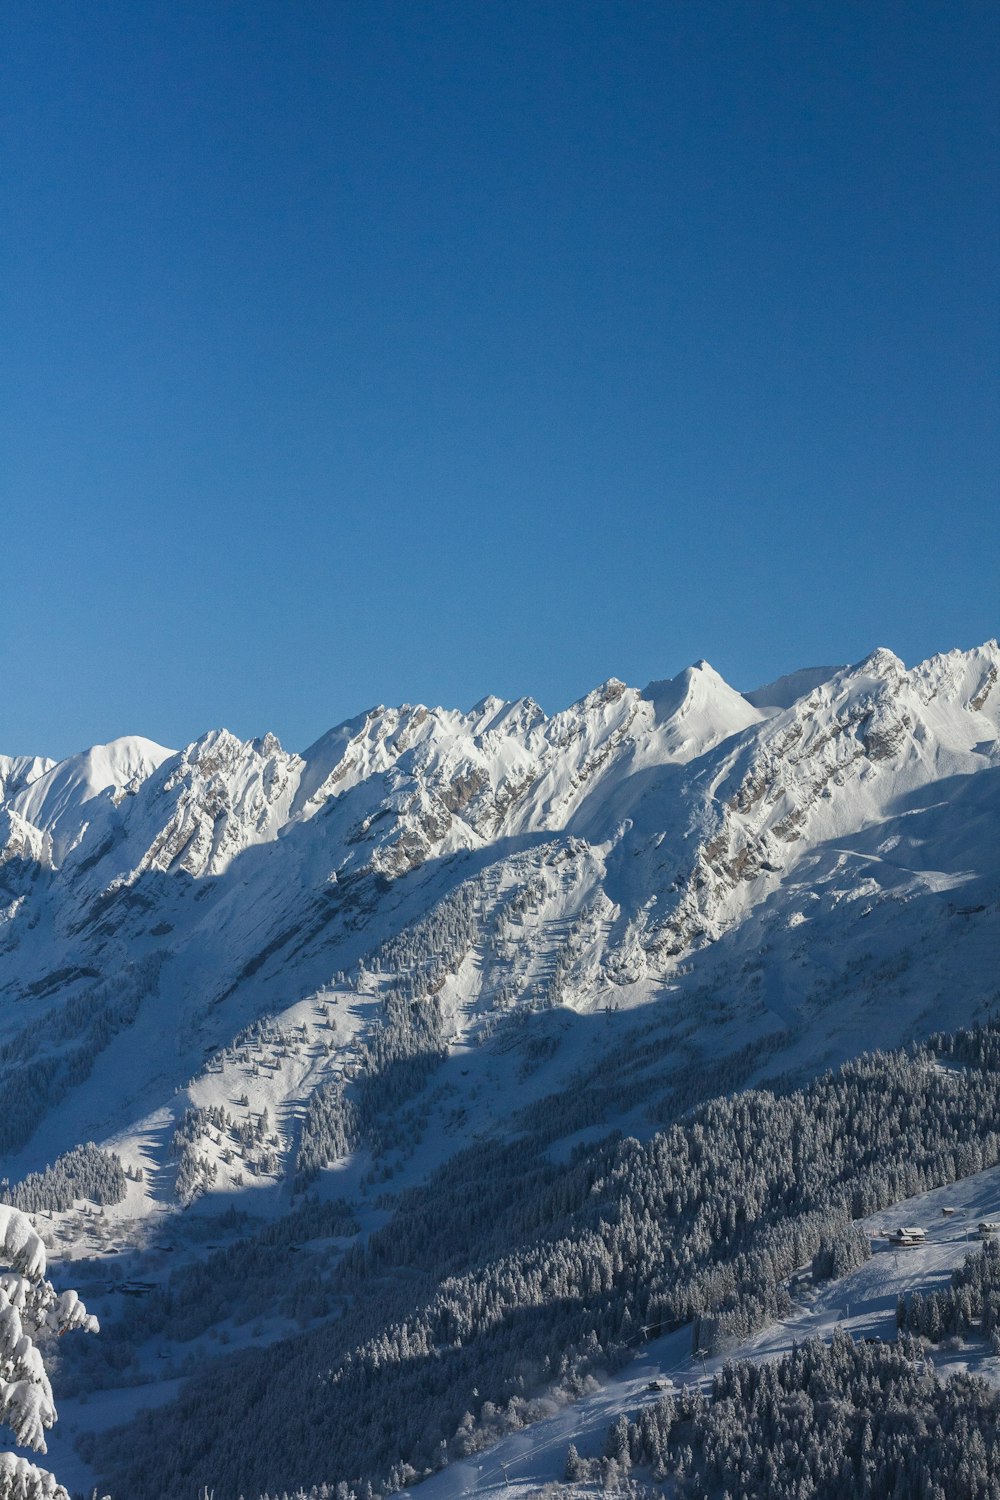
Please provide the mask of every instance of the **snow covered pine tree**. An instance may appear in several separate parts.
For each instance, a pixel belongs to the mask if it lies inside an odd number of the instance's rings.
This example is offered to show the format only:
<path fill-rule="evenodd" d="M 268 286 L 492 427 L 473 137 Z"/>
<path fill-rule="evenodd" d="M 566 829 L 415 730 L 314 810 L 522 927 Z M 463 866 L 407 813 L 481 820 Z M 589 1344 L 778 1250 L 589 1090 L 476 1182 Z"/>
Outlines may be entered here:
<path fill-rule="evenodd" d="M 39 1347 L 47 1339 L 77 1328 L 98 1332 L 98 1320 L 88 1312 L 75 1291 L 69 1290 L 59 1294 L 45 1278 L 46 1257 L 44 1244 L 24 1212 L 0 1203 L 0 1420 L 11 1429 L 18 1444 L 45 1454 L 44 1431 L 56 1421 L 52 1392 Z M 67 1492 L 50 1473 L 12 1453 L 0 1451 L 0 1500 L 70 1500 Z"/>

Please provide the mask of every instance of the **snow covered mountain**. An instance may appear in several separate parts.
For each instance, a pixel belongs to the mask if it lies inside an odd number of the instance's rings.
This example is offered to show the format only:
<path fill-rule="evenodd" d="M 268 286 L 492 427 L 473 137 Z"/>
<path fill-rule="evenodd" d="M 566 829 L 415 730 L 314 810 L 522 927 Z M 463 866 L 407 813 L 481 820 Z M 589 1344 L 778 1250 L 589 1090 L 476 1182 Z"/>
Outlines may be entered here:
<path fill-rule="evenodd" d="M 613 679 L 552 718 L 530 700 L 485 699 L 468 713 L 413 706 L 375 709 L 333 730 L 299 755 L 268 735 L 245 743 L 218 729 L 177 753 L 139 738 L 122 739 L 61 762 L 0 759 L 0 1037 L 10 1098 L 2 1142 L 9 1174 L 41 1165 L 85 1136 L 123 1138 L 154 1113 L 206 1095 L 205 1062 L 258 1019 L 350 996 L 344 1043 L 367 1036 L 393 986 L 439 1000 L 446 1046 L 493 1031 L 509 1012 L 565 1008 L 582 1015 L 670 999 L 679 1019 L 709 984 L 737 1035 L 749 1024 L 792 1031 L 817 1060 L 849 1050 L 852 1023 L 897 1042 L 927 1020 L 964 1020 L 993 997 L 980 954 L 996 936 L 999 652 L 996 642 L 934 658 L 910 670 L 885 649 L 853 667 L 807 671 L 741 696 L 704 661 L 641 692 Z M 281 1072 L 294 1108 L 343 1061 L 336 1049 Z M 858 995 L 888 963 L 894 1004 L 860 1019 Z M 457 899 L 468 916 L 433 934 L 428 914 Z M 852 1000 L 831 1004 L 853 963 Z M 933 930 L 935 941 L 917 963 L 912 952 Z"/>
<path fill-rule="evenodd" d="M 333 1356 L 322 1341 L 345 1304 L 329 1276 L 367 1287 L 366 1244 L 396 1208 L 405 1265 L 423 1242 L 406 1189 L 427 1185 L 442 1240 L 414 1286 L 451 1274 L 449 1171 L 478 1173 L 477 1150 L 513 1189 L 528 1153 L 540 1225 L 547 1222 L 546 1172 L 573 1169 L 577 1151 L 617 1130 L 644 1143 L 697 1102 L 779 1079 L 786 1088 L 876 1046 L 886 1048 L 997 1014 L 1000 898 L 1000 646 L 993 642 L 907 668 L 885 649 L 850 667 L 808 669 L 741 695 L 704 662 L 640 691 L 613 679 L 552 718 L 530 700 L 485 699 L 467 713 L 409 705 L 374 709 L 332 730 L 302 754 L 216 729 L 179 752 L 133 737 L 61 761 L 0 759 L 0 1157 L 23 1207 L 46 1210 L 51 1256 L 117 1266 L 85 1288 L 107 1327 L 96 1352 L 101 1399 L 74 1414 L 82 1432 L 128 1417 L 134 1382 L 144 1404 L 173 1400 L 178 1380 L 224 1341 L 250 1359 L 264 1345 L 287 1364 L 293 1407 Z M 211 1471 L 276 1482 L 325 1468 L 297 1469 L 290 1410 L 265 1405 L 271 1457 L 256 1469 L 214 1447 Z M 191 1282 L 195 1324 L 176 1331 L 171 1320 L 192 1263 L 230 1252 L 240 1258 L 244 1306 L 214 1301 L 205 1273 Z M 57 1445 L 59 1469 L 88 1490 L 105 1471 L 98 1451 L 90 1467 Z M 164 1286 L 157 1308 L 129 1323 L 128 1298 Z M 130 1493 L 161 1494 L 155 1460 L 144 1477 L 129 1469 Z M 381 1303 L 344 1325 L 377 1327 Z M 293 1340 L 316 1337 L 306 1359 Z M 142 1451 L 158 1451 L 155 1423 Z"/>

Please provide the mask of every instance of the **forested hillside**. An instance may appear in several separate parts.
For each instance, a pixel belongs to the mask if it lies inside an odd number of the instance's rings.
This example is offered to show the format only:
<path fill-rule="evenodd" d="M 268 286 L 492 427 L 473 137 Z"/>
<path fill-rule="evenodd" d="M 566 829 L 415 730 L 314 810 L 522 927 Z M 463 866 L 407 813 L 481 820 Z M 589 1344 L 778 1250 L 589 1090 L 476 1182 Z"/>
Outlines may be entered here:
<path fill-rule="evenodd" d="M 152 1497 L 165 1479 L 179 1491 L 206 1474 L 222 1497 L 343 1481 L 357 1494 L 386 1493 L 532 1417 L 532 1401 L 554 1386 L 578 1395 L 595 1372 L 615 1367 L 644 1338 L 688 1322 L 694 1347 L 737 1342 L 789 1308 L 787 1281 L 808 1262 L 819 1276 L 845 1273 L 871 1252 L 851 1220 L 1000 1162 L 1000 1036 L 993 1028 L 934 1038 L 927 1047 L 865 1057 L 786 1095 L 756 1089 L 706 1103 L 645 1143 L 621 1138 L 579 1150 L 565 1167 L 546 1163 L 541 1141 L 527 1132 L 503 1152 L 491 1144 L 458 1156 L 424 1187 L 406 1196 L 388 1225 L 346 1255 L 331 1285 L 344 1313 L 323 1328 L 267 1352 L 236 1357 L 220 1377 L 196 1378 L 181 1401 L 102 1441 L 101 1458 L 114 1491 Z"/>
<path fill-rule="evenodd" d="M 649 1493 L 696 1499 L 713 1492 L 739 1500 L 798 1500 L 804 1495 L 830 1500 L 858 1494 L 880 1500 L 917 1496 L 932 1500 L 992 1500 L 1000 1495 L 1000 1394 L 979 1378 L 961 1376 L 943 1382 L 928 1372 L 919 1347 L 912 1341 L 871 1347 L 836 1332 L 829 1346 L 814 1340 L 778 1362 L 760 1365 L 746 1361 L 729 1364 L 714 1380 L 708 1397 L 691 1389 L 646 1409 L 635 1423 L 621 1420 L 609 1435 L 605 1459 L 584 1463 L 573 1450 L 566 1463 L 568 1481 L 597 1480 L 604 1489 L 614 1490 L 636 1470 Z"/>

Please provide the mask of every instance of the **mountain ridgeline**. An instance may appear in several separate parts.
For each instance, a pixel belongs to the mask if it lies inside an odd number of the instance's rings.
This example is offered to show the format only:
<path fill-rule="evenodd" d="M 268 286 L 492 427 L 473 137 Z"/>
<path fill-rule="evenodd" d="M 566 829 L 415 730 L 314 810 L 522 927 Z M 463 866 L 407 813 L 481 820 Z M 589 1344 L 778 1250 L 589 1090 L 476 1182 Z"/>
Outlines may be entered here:
<path fill-rule="evenodd" d="M 568 1006 L 578 1013 L 648 1000 L 705 972 L 717 993 L 765 940 L 790 966 L 795 946 L 866 917 L 874 933 L 908 906 L 975 907 L 997 864 L 988 829 L 997 801 L 1000 650 L 994 644 L 933 659 L 909 671 L 885 649 L 852 668 L 801 673 L 743 697 L 704 663 L 640 692 L 614 680 L 550 719 L 532 701 L 485 700 L 467 714 L 422 708 L 376 709 L 330 732 L 302 755 L 285 751 L 271 734 L 245 743 L 216 730 L 177 754 L 143 739 L 124 739 L 61 762 L 0 758 L 0 1055 L 12 1107 L 1 1134 L 7 1154 L 27 1146 L 50 1103 L 77 1089 L 121 1035 L 127 1034 L 132 1118 L 103 1090 L 117 1126 L 137 1124 L 136 1104 L 162 1104 L 165 1055 L 170 1088 L 191 1078 L 214 1043 L 226 1047 L 247 1025 L 305 998 L 346 988 L 381 1012 L 388 991 L 423 999 L 433 986 L 446 1038 L 514 1009 Z M 743 998 L 762 985 L 761 999 L 783 1021 L 830 977 L 814 974 L 788 999 L 762 992 L 789 985 L 750 975 Z M 443 901 L 456 915 L 450 927 L 433 917 Z M 899 1037 L 905 1036 L 912 1016 L 901 1010 Z"/>

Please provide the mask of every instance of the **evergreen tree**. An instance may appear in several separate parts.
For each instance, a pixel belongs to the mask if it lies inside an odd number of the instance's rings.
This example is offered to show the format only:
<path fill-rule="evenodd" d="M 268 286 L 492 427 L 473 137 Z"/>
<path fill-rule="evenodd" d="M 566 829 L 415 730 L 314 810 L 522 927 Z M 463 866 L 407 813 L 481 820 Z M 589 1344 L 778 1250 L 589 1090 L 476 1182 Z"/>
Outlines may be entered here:
<path fill-rule="evenodd" d="M 47 1341 L 76 1328 L 97 1332 L 98 1325 L 73 1290 L 59 1294 L 45 1277 L 46 1263 L 45 1247 L 25 1214 L 10 1206 L 0 1204 L 0 1259 L 7 1270 L 0 1274 L 0 1420 L 11 1429 L 18 1444 L 44 1454 L 46 1450 L 44 1434 L 56 1421 L 56 1411 L 42 1352 Z M 0 1500 L 70 1500 L 66 1491 L 48 1472 L 11 1453 L 0 1453 Z"/>

